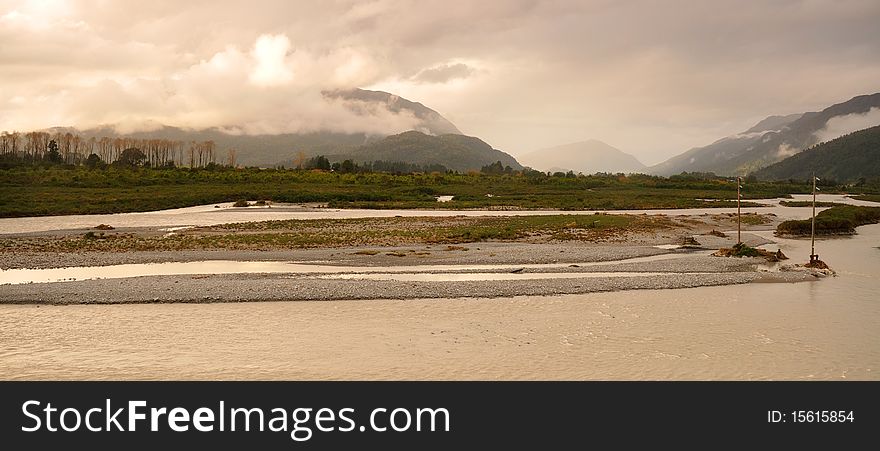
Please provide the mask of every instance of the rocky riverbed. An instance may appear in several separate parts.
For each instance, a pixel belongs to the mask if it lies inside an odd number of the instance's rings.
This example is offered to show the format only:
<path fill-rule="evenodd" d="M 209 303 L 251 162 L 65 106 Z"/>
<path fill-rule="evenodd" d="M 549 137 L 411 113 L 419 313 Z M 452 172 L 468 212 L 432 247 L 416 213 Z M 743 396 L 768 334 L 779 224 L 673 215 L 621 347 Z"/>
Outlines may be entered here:
<path fill-rule="evenodd" d="M 643 219 L 637 229 L 590 235 L 577 231 L 549 236 L 531 233 L 517 240 L 444 243 L 283 248 L 268 246 L 263 249 L 214 249 L 140 250 L 136 247 L 119 251 L 85 250 L 56 251 L 40 250 L 40 241 L 68 243 L 77 231 L 49 235 L 17 236 L 6 240 L 7 247 L 0 255 L 4 276 L 0 290 L 0 304 L 54 304 L 277 301 L 292 300 L 399 299 L 573 294 L 604 291 L 680 288 L 747 283 L 760 281 L 791 282 L 815 279 L 810 273 L 767 271 L 760 258 L 720 258 L 707 255 L 714 249 L 733 244 L 735 236 L 711 231 L 724 226 L 728 217 L 696 218 L 682 216 L 645 228 Z M 53 268 L 80 268 L 74 281 L 28 283 L 28 278 L 15 279 L 16 275 Z M 172 262 L 210 262 L 224 270 L 202 273 L 197 270 L 150 272 L 150 265 Z M 242 262 L 289 262 L 298 264 L 300 269 L 261 272 L 234 269 Z M 131 242 L 153 239 L 160 231 L 147 229 L 123 231 Z M 129 274 L 111 276 L 103 268 L 118 265 L 146 265 Z M 765 238 L 745 232 L 743 241 L 753 247 L 770 242 Z M 238 232 L 214 228 L 189 231 L 196 236 Z M 377 272 L 419 275 L 411 278 L 375 277 Z M 454 273 L 468 275 L 468 280 L 429 276 Z M 395 233 L 407 242 L 410 238 L 397 227 Z M 414 222 L 413 229 L 430 226 L 423 222 Z M 502 280 L 490 275 L 511 273 Z M 271 237 L 259 239 L 271 244 Z"/>

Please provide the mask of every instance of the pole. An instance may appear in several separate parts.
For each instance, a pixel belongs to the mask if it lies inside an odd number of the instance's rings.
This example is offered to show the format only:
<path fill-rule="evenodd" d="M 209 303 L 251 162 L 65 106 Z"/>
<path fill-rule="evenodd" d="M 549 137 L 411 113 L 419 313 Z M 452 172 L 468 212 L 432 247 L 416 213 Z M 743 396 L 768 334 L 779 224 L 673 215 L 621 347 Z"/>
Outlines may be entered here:
<path fill-rule="evenodd" d="M 740 208 L 741 200 L 740 202 L 741 196 L 741 177 L 737 177 L 737 215 L 738 227 L 737 244 L 742 244 L 741 235 L 741 206 Z"/>
<path fill-rule="evenodd" d="M 816 180 L 815 173 L 813 173 L 812 178 L 812 192 L 813 198 L 812 209 L 811 232 L 811 249 L 810 262 L 812 263 L 813 261 L 818 259 L 815 253 L 815 229 L 816 207 Z"/>

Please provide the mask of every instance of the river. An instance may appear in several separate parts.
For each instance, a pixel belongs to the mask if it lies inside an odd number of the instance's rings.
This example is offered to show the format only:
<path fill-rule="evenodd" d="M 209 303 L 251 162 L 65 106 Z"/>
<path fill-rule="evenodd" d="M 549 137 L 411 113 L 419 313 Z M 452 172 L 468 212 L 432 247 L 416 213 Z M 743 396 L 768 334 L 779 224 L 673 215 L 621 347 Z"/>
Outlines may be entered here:
<path fill-rule="evenodd" d="M 133 227 L 172 228 L 214 225 L 228 223 L 291 219 L 336 219 L 429 216 L 510 216 L 566 214 L 592 214 L 596 211 L 516 210 L 382 210 L 314 208 L 297 205 L 281 204 L 270 207 L 254 207 L 240 208 L 232 207 L 232 203 L 221 203 L 183 208 L 148 212 L 111 214 L 54 216 L 14 218 L 0 218 L 0 235 L 76 229 L 89 229 L 101 224 L 108 224 L 116 228 Z M 736 208 L 701 208 L 696 209 L 642 210 L 602 210 L 602 212 L 625 214 L 663 214 L 667 215 L 733 213 Z M 797 217 L 797 209 L 780 206 L 779 201 L 784 199 L 749 200 L 762 203 L 768 206 L 744 208 L 743 212 L 773 213 L 785 218 Z M 872 202 L 860 201 L 841 195 L 822 194 L 817 198 L 821 201 L 845 203 L 855 205 L 879 205 Z M 793 195 L 794 200 L 806 200 L 812 197 L 805 195 Z"/>
<path fill-rule="evenodd" d="M 185 304 L 37 306 L 0 305 L 0 379 L 235 379 L 488 379 L 690 379 L 880 380 L 880 225 L 860 227 L 855 237 L 819 240 L 816 251 L 839 273 L 837 277 L 796 284 L 753 283 L 744 285 L 667 290 L 643 290 L 546 297 L 470 299 Z M 776 239 L 782 251 L 799 261 L 809 255 L 809 240 Z"/>

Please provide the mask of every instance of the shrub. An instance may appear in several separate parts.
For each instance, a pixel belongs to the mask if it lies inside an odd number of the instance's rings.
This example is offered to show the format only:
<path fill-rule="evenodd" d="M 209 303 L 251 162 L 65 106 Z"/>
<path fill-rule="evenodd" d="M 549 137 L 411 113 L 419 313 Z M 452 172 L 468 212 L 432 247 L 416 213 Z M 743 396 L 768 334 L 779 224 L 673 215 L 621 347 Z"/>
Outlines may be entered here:
<path fill-rule="evenodd" d="M 838 205 L 821 212 L 816 217 L 816 235 L 825 235 L 854 234 L 856 227 L 880 222 L 880 207 L 865 207 L 846 205 Z M 811 234 L 812 225 L 810 219 L 804 220 L 791 220 L 781 223 L 777 228 L 777 234 L 782 235 L 807 236 Z"/>

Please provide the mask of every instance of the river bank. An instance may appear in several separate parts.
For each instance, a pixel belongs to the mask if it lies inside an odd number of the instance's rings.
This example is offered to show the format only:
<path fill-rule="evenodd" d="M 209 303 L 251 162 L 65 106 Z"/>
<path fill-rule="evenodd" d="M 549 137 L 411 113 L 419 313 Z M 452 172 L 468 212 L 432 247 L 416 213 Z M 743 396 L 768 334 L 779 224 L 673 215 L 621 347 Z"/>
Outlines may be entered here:
<path fill-rule="evenodd" d="M 757 258 L 720 258 L 707 255 L 713 249 L 734 241 L 732 236 L 695 235 L 693 243 L 706 243 L 686 249 L 632 242 L 600 243 L 579 241 L 534 243 L 520 242 L 486 242 L 457 245 L 351 248 L 256 251 L 242 250 L 223 251 L 203 250 L 169 252 L 17 253 L 14 259 L 5 259 L 5 266 L 20 266 L 3 272 L 0 282 L 0 303 L 18 304 L 212 303 L 217 302 L 363 300 L 376 299 L 478 298 L 572 294 L 639 289 L 667 289 L 763 282 L 792 282 L 815 279 L 807 273 L 758 270 L 765 260 Z M 755 246 L 770 242 L 765 238 L 746 232 L 743 240 Z M 669 241 L 669 237 L 639 235 L 643 242 Z"/>

